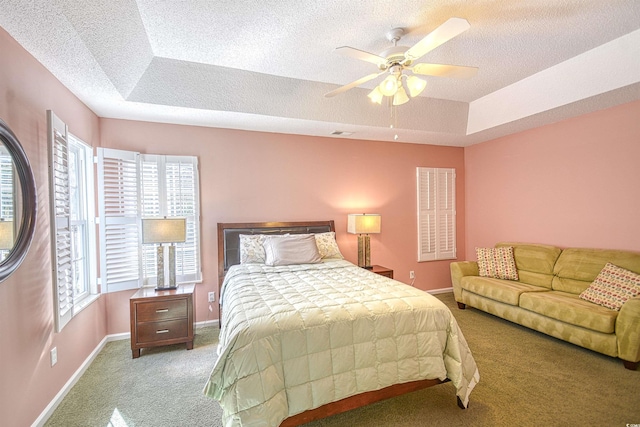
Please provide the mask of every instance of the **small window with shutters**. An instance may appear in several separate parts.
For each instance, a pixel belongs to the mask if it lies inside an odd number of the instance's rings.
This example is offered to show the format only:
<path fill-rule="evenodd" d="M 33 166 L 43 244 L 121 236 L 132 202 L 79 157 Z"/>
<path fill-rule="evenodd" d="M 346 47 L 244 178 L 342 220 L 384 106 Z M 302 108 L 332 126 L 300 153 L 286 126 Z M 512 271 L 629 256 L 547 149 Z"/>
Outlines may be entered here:
<path fill-rule="evenodd" d="M 455 195 L 455 168 L 437 168 L 417 167 L 417 202 L 418 210 L 417 214 L 418 224 L 418 262 L 451 259 L 456 259 L 456 218 Z"/>
<path fill-rule="evenodd" d="M 68 132 L 67 125 L 51 111 L 47 111 L 48 130 L 50 190 L 51 202 L 52 270 L 56 328 L 59 332 L 82 309 L 98 298 L 95 248 L 94 197 L 92 148 Z"/>

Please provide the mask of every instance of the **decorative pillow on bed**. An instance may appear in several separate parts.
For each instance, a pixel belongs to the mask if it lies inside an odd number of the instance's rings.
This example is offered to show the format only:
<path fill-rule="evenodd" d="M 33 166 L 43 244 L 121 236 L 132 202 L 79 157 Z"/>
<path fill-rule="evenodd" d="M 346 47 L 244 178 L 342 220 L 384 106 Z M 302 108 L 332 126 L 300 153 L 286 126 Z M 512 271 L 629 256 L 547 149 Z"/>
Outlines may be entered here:
<path fill-rule="evenodd" d="M 344 259 L 338 247 L 335 237 L 335 232 L 326 232 L 324 233 L 318 233 L 314 235 L 315 237 L 318 250 L 322 259 Z"/>
<path fill-rule="evenodd" d="M 253 263 L 265 264 L 265 251 L 263 246 L 263 242 L 266 236 L 261 234 L 251 235 L 239 235 L 240 249 L 240 264 Z"/>
<path fill-rule="evenodd" d="M 476 248 L 476 252 L 479 271 L 479 276 L 511 280 L 518 280 L 518 275 L 513 254 L 513 247 L 501 247 L 497 248 Z"/>
<path fill-rule="evenodd" d="M 580 298 L 611 309 L 618 311 L 627 300 L 640 294 L 640 275 L 608 262 L 598 275 L 592 284 L 579 295 Z"/>
<path fill-rule="evenodd" d="M 319 263 L 321 259 L 314 235 L 287 235 L 285 236 L 266 236 L 263 243 L 265 254 L 265 264 L 271 266 L 313 263 Z"/>

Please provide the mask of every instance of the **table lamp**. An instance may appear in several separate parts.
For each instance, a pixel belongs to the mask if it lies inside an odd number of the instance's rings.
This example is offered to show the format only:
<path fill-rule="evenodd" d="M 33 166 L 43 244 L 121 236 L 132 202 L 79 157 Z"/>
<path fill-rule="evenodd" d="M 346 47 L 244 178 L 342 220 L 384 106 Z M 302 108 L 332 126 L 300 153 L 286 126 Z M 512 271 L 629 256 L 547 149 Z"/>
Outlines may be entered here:
<path fill-rule="evenodd" d="M 3 219 L 0 219 L 0 252 L 0 261 L 6 258 L 10 252 L 13 248 L 14 244 L 14 221 L 7 221 Z"/>
<path fill-rule="evenodd" d="M 175 243 L 186 242 L 186 218 L 142 218 L 142 244 L 158 244 L 157 253 L 157 281 L 156 290 L 163 290 L 176 289 L 175 254 Z M 166 243 L 170 244 L 168 258 L 169 262 L 168 275 L 168 284 L 165 280 L 164 247 Z"/>
<path fill-rule="evenodd" d="M 380 233 L 381 218 L 379 214 L 348 214 L 348 220 L 347 231 L 352 234 L 358 234 L 358 266 L 369 269 L 372 268 L 370 260 L 370 238 L 369 234 L 375 234 Z"/>

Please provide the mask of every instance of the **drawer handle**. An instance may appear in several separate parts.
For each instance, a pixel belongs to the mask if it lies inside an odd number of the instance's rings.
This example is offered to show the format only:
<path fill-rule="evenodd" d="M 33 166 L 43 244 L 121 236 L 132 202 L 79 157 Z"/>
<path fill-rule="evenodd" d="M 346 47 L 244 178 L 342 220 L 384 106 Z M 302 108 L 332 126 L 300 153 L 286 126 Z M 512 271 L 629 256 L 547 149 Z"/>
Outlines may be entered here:
<path fill-rule="evenodd" d="M 161 334 L 168 333 L 169 331 L 169 329 L 165 329 L 161 330 L 157 330 L 156 333 L 157 334 Z"/>
<path fill-rule="evenodd" d="M 169 311 L 169 309 L 167 308 L 163 309 L 160 309 L 156 310 L 156 313 L 164 313 Z"/>

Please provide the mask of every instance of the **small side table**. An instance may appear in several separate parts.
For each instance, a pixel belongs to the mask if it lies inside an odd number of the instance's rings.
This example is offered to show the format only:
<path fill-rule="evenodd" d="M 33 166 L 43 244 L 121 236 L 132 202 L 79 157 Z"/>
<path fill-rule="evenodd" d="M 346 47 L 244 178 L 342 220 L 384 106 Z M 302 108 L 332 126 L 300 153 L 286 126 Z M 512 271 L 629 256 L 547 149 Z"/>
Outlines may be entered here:
<path fill-rule="evenodd" d="M 130 298 L 131 347 L 133 359 L 139 357 L 141 348 L 161 346 L 182 343 L 186 343 L 187 350 L 193 349 L 194 333 L 194 302 L 195 284 L 180 285 L 174 290 L 156 291 L 151 287 L 142 288 Z"/>
<path fill-rule="evenodd" d="M 374 273 L 393 279 L 393 270 L 379 265 L 373 265 L 371 271 Z"/>

